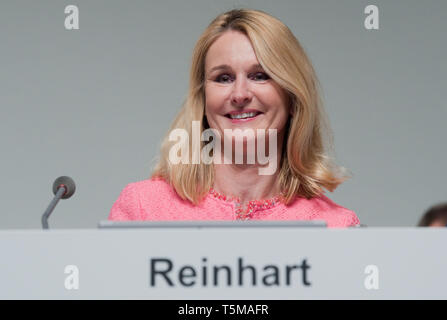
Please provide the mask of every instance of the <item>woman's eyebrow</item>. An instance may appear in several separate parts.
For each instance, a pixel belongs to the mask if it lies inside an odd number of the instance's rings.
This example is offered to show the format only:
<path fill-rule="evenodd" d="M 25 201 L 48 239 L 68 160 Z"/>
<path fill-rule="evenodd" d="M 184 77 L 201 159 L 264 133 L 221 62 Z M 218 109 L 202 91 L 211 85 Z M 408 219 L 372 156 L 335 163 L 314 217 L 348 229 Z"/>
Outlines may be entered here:
<path fill-rule="evenodd" d="M 208 73 L 211 73 L 216 70 L 228 70 L 232 68 L 230 66 L 226 64 L 221 64 L 223 65 L 219 65 L 212 68 L 210 70 Z M 249 68 L 252 69 L 263 69 L 263 67 L 259 64 L 254 64 Z"/>

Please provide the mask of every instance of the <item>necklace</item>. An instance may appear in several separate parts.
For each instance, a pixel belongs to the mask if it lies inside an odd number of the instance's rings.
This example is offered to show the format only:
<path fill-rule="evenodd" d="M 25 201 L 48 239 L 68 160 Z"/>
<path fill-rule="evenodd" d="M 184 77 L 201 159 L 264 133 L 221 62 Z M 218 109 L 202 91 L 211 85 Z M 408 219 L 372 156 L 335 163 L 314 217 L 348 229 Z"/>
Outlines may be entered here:
<path fill-rule="evenodd" d="M 241 202 L 239 197 L 233 196 L 227 196 L 222 194 L 211 188 L 209 193 L 214 197 L 221 200 L 229 202 L 234 202 L 236 207 L 235 212 L 237 220 L 249 220 L 252 216 L 255 211 L 269 209 L 282 202 L 283 197 L 283 193 L 272 198 L 265 200 L 250 200 L 247 204 L 246 210 L 243 209 Z"/>

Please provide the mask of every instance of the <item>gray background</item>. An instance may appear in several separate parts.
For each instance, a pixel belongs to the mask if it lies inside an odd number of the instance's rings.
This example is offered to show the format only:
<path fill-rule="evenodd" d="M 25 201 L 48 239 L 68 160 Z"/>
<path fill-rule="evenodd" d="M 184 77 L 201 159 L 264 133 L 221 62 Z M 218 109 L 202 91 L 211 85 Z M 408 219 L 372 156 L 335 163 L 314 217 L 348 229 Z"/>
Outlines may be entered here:
<path fill-rule="evenodd" d="M 186 96 L 192 49 L 199 36 L 214 17 L 226 10 L 242 7 L 264 10 L 282 20 L 294 33 L 310 56 L 322 84 L 325 104 L 335 136 L 335 147 L 338 163 L 351 170 L 353 177 L 328 196 L 338 203 L 355 211 L 363 224 L 371 226 L 414 226 L 425 209 L 435 203 L 447 200 L 445 184 L 447 176 L 444 165 L 447 154 L 445 147 L 447 110 L 444 97 L 446 86 L 445 41 L 447 2 L 443 0 L 417 1 L 402 0 L 336 1 L 198 1 L 11 1 L 0 3 L 0 145 L 1 149 L 0 172 L 1 215 L 0 228 L 40 228 L 40 217 L 52 198 L 51 185 L 59 175 L 69 175 L 75 179 L 78 188 L 73 198 L 60 202 L 50 220 L 50 226 L 56 228 L 95 228 L 98 221 L 106 219 L 113 203 L 126 184 L 147 178 L 158 154 L 161 140 Z M 64 27 L 64 7 L 70 4 L 78 5 L 80 12 L 80 30 L 67 31 Z M 380 30 L 366 30 L 363 25 L 365 6 L 376 4 L 380 11 Z"/>

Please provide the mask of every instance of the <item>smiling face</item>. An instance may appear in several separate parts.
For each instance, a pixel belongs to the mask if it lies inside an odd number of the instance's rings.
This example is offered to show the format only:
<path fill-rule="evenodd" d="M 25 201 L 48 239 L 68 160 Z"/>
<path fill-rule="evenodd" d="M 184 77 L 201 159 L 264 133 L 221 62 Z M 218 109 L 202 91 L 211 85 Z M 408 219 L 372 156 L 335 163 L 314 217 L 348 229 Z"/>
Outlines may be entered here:
<path fill-rule="evenodd" d="M 278 146 L 281 145 L 290 111 L 287 94 L 279 85 L 270 78 L 260 65 L 250 41 L 246 35 L 237 31 L 226 31 L 209 48 L 205 61 L 205 97 L 206 101 L 205 112 L 209 126 L 219 131 L 222 136 L 225 129 L 276 129 L 278 136 Z"/>

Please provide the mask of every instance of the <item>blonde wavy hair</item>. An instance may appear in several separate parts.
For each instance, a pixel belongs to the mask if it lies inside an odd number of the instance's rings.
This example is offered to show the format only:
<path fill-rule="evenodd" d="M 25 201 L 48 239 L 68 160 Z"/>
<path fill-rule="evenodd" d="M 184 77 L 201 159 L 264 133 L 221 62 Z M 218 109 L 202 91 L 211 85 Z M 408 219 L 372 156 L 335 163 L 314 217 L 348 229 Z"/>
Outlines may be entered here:
<path fill-rule="evenodd" d="M 188 93 L 182 107 L 161 144 L 161 156 L 153 170 L 150 178 L 161 178 L 170 183 L 180 197 L 197 205 L 209 191 L 214 182 L 214 168 L 212 163 L 188 164 L 172 164 L 169 160 L 169 151 L 174 142 L 169 141 L 169 133 L 176 128 L 185 129 L 192 137 L 192 121 L 200 121 L 201 133 L 209 127 L 204 115 L 205 103 L 205 59 L 210 46 L 225 32 L 231 30 L 242 32 L 249 38 L 259 62 L 267 74 L 288 93 L 293 115 L 289 118 L 286 131 L 278 176 L 280 187 L 284 195 L 285 203 L 289 204 L 296 196 L 310 198 L 317 196 L 324 192 L 323 187 L 331 192 L 348 177 L 344 168 L 336 166 L 329 152 L 333 150 L 332 136 L 319 92 L 320 85 L 313 67 L 303 48 L 290 30 L 281 21 L 262 11 L 246 9 L 235 9 L 219 15 L 209 25 L 197 42 L 193 52 Z M 197 151 L 191 149 L 191 139 L 189 139 L 190 160 Z M 206 143 L 201 142 L 200 151 Z"/>

